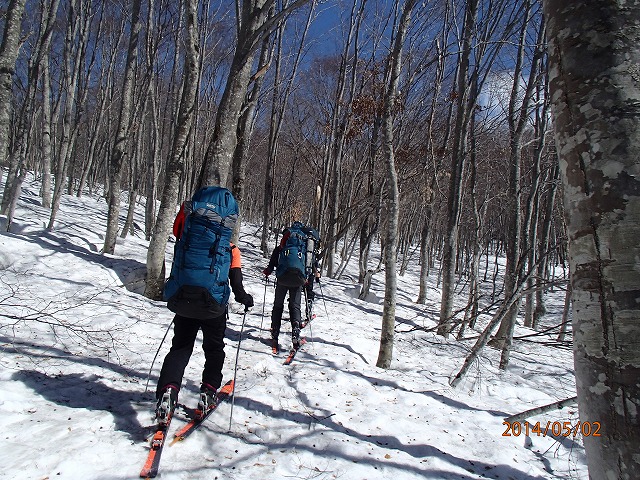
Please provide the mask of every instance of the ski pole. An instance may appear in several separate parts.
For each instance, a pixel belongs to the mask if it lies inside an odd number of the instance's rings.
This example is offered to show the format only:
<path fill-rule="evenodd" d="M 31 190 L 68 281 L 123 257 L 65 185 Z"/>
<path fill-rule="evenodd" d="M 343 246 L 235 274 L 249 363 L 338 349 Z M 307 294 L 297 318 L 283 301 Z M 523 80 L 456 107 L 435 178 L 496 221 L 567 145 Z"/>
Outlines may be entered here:
<path fill-rule="evenodd" d="M 263 305 L 261 323 L 260 329 L 262 332 L 263 326 L 264 317 L 266 298 L 267 286 L 269 282 L 269 280 L 267 276 L 265 279 L 265 285 L 263 301 Z"/>
<path fill-rule="evenodd" d="M 145 394 L 148 390 L 149 385 L 151 372 L 152 370 L 160 350 L 167 336 L 170 329 L 173 324 L 174 320 L 172 319 L 166 331 L 156 352 L 149 370 L 148 375 L 147 382 L 145 388 Z"/>
<path fill-rule="evenodd" d="M 235 360 L 233 380 L 233 387 L 231 405 L 229 425 L 228 431 L 231 432 L 232 418 L 234 405 L 235 401 L 236 381 L 239 354 L 241 341 L 246 318 L 249 308 L 245 308 L 245 309 L 242 321 L 241 329 L 238 341 L 238 345 L 237 347 Z"/>
<path fill-rule="evenodd" d="M 326 300 L 325 302 L 324 294 L 322 288 L 322 284 L 320 281 L 316 282 L 320 285 L 320 291 L 321 293 L 326 315 L 328 320 L 329 320 L 329 317 L 326 305 Z"/>
<path fill-rule="evenodd" d="M 313 319 L 312 316 L 312 311 L 309 304 L 309 292 L 308 292 L 306 288 L 304 289 L 305 305 L 306 319 L 308 324 L 310 324 Z M 313 293 L 312 290 L 310 293 Z M 312 300 L 313 302 L 313 298 L 312 296 Z"/>
<path fill-rule="evenodd" d="M 311 310 L 309 307 L 307 292 L 306 288 L 304 288 L 305 306 L 307 323 L 306 324 L 309 328 L 309 335 L 311 343 L 312 341 L 312 347 L 315 354 L 315 347 L 313 344 L 313 334 L 311 322 L 312 322 L 311 314 Z"/>

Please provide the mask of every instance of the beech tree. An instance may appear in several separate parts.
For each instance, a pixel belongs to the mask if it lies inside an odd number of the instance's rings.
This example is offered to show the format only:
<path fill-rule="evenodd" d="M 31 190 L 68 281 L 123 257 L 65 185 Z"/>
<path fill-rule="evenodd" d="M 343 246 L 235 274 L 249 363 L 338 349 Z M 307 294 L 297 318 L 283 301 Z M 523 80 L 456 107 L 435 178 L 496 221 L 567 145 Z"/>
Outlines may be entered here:
<path fill-rule="evenodd" d="M 469 0 L 466 4 L 465 10 L 463 31 L 458 62 L 456 93 L 456 105 L 457 109 L 455 123 L 453 144 L 451 150 L 451 168 L 449 184 L 449 193 L 447 209 L 447 226 L 444 241 L 442 259 L 442 293 L 438 334 L 448 336 L 452 328 L 453 295 L 455 284 L 455 266 L 461 204 L 461 186 L 466 156 L 466 146 L 469 125 L 476 101 L 469 87 L 473 82 L 468 81 L 472 44 L 478 12 L 478 0 Z"/>
<path fill-rule="evenodd" d="M 145 295 L 150 298 L 158 299 L 162 298 L 162 291 L 165 279 L 164 264 L 164 255 L 170 230 L 175 213 L 175 206 L 178 201 L 178 188 L 180 179 L 184 172 L 186 159 L 186 145 L 195 114 L 194 108 L 198 84 L 200 60 L 197 0 L 184 0 L 184 13 L 186 21 L 184 70 L 182 91 L 171 152 L 167 166 L 160 207 L 147 254 L 147 276 L 145 290 Z"/>
<path fill-rule="evenodd" d="M 573 309 L 574 358 L 580 417 L 581 422 L 601 422 L 601 437 L 584 436 L 590 479 L 640 479 L 640 359 L 640 271 L 637 266 L 640 255 L 640 113 L 640 84 L 638 80 L 640 29 L 640 2 L 611 2 L 600 0 L 544 0 L 549 50 L 549 74 L 555 135 L 564 190 L 564 205 L 568 236 Z"/>
<path fill-rule="evenodd" d="M 218 107 L 213 135 L 208 146 L 200 177 L 199 186 L 214 185 L 228 186 L 233 157 L 237 143 L 237 131 L 240 112 L 250 83 L 254 57 L 258 48 L 265 36 L 269 35 L 285 17 L 311 0 L 296 0 L 290 4 L 282 7 L 276 14 L 270 16 L 271 8 L 276 0 L 252 0 L 244 1 L 236 0 L 236 46 L 225 88 Z"/>
<path fill-rule="evenodd" d="M 9 125 L 11 121 L 11 114 L 10 109 L 12 94 L 12 85 L 20 43 L 20 28 L 25 4 L 25 0 L 14 0 L 9 2 L 4 23 L 4 28 L 2 36 L 2 42 L 0 45 L 0 165 L 4 164 L 6 158 L 9 142 Z"/>
<path fill-rule="evenodd" d="M 386 239 L 384 256 L 385 270 L 385 290 L 380 347 L 376 366 L 383 368 L 389 368 L 391 364 L 394 338 L 397 281 L 396 258 L 398 241 L 399 193 L 394 151 L 394 136 L 393 132 L 394 108 L 398 92 L 399 79 L 401 71 L 402 50 L 409 26 L 412 12 L 417 0 L 406 0 L 395 34 L 385 73 L 386 90 L 384 97 L 384 106 L 382 120 L 382 147 L 386 167 L 387 193 L 386 207 L 387 213 L 385 232 Z"/>
<path fill-rule="evenodd" d="M 138 54 L 138 44 L 141 27 L 140 16 L 141 0 L 133 0 L 131 7 L 131 21 L 130 34 L 123 83 L 121 104 L 116 137 L 109 164 L 109 171 L 108 216 L 103 253 L 114 254 L 119 221 L 121 183 L 123 166 L 128 146 L 133 110 L 135 73 Z"/>
<path fill-rule="evenodd" d="M 510 233 L 506 241 L 506 268 L 504 284 L 504 293 L 505 301 L 509 299 L 522 278 L 522 250 L 531 248 L 523 241 L 528 229 L 522 225 L 522 177 L 521 168 L 524 145 L 523 138 L 532 113 L 532 105 L 535 98 L 536 88 L 541 79 L 539 67 L 544 55 L 543 35 L 544 31 L 543 22 L 536 18 L 533 1 L 525 0 L 522 7 L 525 13 L 520 29 L 517 55 L 514 70 L 514 79 L 509 99 L 507 120 L 509 128 L 509 186 L 507 199 L 510 203 L 507 213 L 507 223 Z M 516 299 L 515 303 L 507 312 L 492 342 L 494 346 L 502 349 L 500 368 L 505 369 L 507 365 L 517 316 L 520 299 Z M 523 76 L 527 31 L 532 25 L 538 27 L 533 55 L 527 73 Z M 524 86 L 520 83 L 523 77 L 527 78 Z M 545 132 L 540 132 L 543 138 Z"/>

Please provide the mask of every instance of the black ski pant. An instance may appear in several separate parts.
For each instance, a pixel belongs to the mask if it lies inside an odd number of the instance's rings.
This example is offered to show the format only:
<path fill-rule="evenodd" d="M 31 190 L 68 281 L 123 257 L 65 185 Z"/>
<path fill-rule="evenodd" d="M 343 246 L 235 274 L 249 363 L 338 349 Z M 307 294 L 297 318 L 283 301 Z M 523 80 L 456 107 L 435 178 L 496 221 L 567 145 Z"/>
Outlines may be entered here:
<path fill-rule="evenodd" d="M 277 342 L 280 333 L 282 316 L 284 309 L 284 301 L 287 293 L 289 293 L 288 307 L 292 329 L 292 341 L 296 344 L 299 340 L 301 316 L 301 303 L 302 287 L 286 287 L 276 282 L 274 304 L 271 317 L 271 331 L 272 339 Z"/>
<path fill-rule="evenodd" d="M 311 320 L 313 304 L 315 297 L 315 293 L 313 290 L 313 283 L 314 279 L 313 275 L 310 275 L 307 282 L 304 286 L 306 298 L 306 320 L 309 321 Z"/>
<path fill-rule="evenodd" d="M 224 347 L 224 339 L 226 327 L 227 315 L 226 313 L 219 317 L 205 320 L 199 320 L 176 315 L 174 319 L 174 334 L 171 348 L 164 360 L 157 386 L 156 397 L 160 398 L 162 391 L 169 385 L 173 385 L 179 390 L 181 386 L 185 370 L 193 350 L 198 331 L 201 329 L 203 333 L 203 341 L 202 346 L 205 357 L 205 362 L 202 374 L 202 382 L 218 389 L 222 381 L 222 370 L 225 358 Z"/>

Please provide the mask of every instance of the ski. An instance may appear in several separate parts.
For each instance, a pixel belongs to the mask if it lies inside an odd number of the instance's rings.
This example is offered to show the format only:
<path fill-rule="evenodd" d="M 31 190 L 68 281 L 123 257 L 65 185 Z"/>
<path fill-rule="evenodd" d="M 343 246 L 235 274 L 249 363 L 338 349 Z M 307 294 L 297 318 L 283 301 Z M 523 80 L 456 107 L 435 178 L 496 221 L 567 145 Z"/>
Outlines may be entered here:
<path fill-rule="evenodd" d="M 178 431 L 174 435 L 171 445 L 172 445 L 179 441 L 182 441 L 192 434 L 217 408 L 223 401 L 230 397 L 233 392 L 234 386 L 233 380 L 230 380 L 217 392 L 212 407 L 203 414 L 199 409 L 193 410 L 193 415 L 190 421 Z"/>
<path fill-rule="evenodd" d="M 316 316 L 315 314 L 312 314 L 309 319 L 306 319 L 301 323 L 300 328 L 302 329 L 304 328 L 310 323 L 314 320 L 315 320 Z"/>
<path fill-rule="evenodd" d="M 151 440 L 151 447 L 146 461 L 140 473 L 140 478 L 153 478 L 157 476 L 162 450 L 165 443 L 166 437 L 173 416 L 173 412 L 168 418 L 166 424 L 159 424 Z"/>
<path fill-rule="evenodd" d="M 279 355 L 280 351 L 279 343 L 276 341 L 272 340 L 271 343 L 272 350 L 272 354 L 275 356 Z"/>
<path fill-rule="evenodd" d="M 293 360 L 295 356 L 298 351 L 302 346 L 302 345 L 306 344 L 306 339 L 301 337 L 300 342 L 298 348 L 292 348 L 289 353 L 284 362 L 284 365 L 290 365 Z"/>
<path fill-rule="evenodd" d="M 299 349 L 292 348 L 290 352 L 286 358 L 284 362 L 284 365 L 290 365 L 293 360 L 298 350 Z"/>

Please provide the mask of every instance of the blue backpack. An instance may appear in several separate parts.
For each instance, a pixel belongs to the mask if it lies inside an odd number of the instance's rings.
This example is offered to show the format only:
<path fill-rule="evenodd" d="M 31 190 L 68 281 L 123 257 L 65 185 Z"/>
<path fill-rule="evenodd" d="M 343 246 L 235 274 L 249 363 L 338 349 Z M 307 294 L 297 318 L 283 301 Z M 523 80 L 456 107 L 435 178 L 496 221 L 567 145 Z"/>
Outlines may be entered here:
<path fill-rule="evenodd" d="M 286 243 L 279 254 L 278 265 L 275 272 L 279 284 L 289 287 L 299 287 L 305 284 L 315 262 L 315 257 L 319 241 L 319 237 L 317 233 L 313 228 L 307 227 L 300 222 L 295 221 L 287 230 L 289 233 Z"/>
<path fill-rule="evenodd" d="M 199 319 L 209 319 L 217 317 L 225 313 L 230 295 L 230 288 L 228 278 L 231 261 L 231 235 L 238 219 L 238 206 L 231 192 L 223 187 L 206 187 L 197 191 L 190 202 L 185 202 L 185 219 L 182 233 L 174 248 L 174 258 L 170 276 L 165 285 L 164 297 L 170 310 L 182 316 Z"/>

